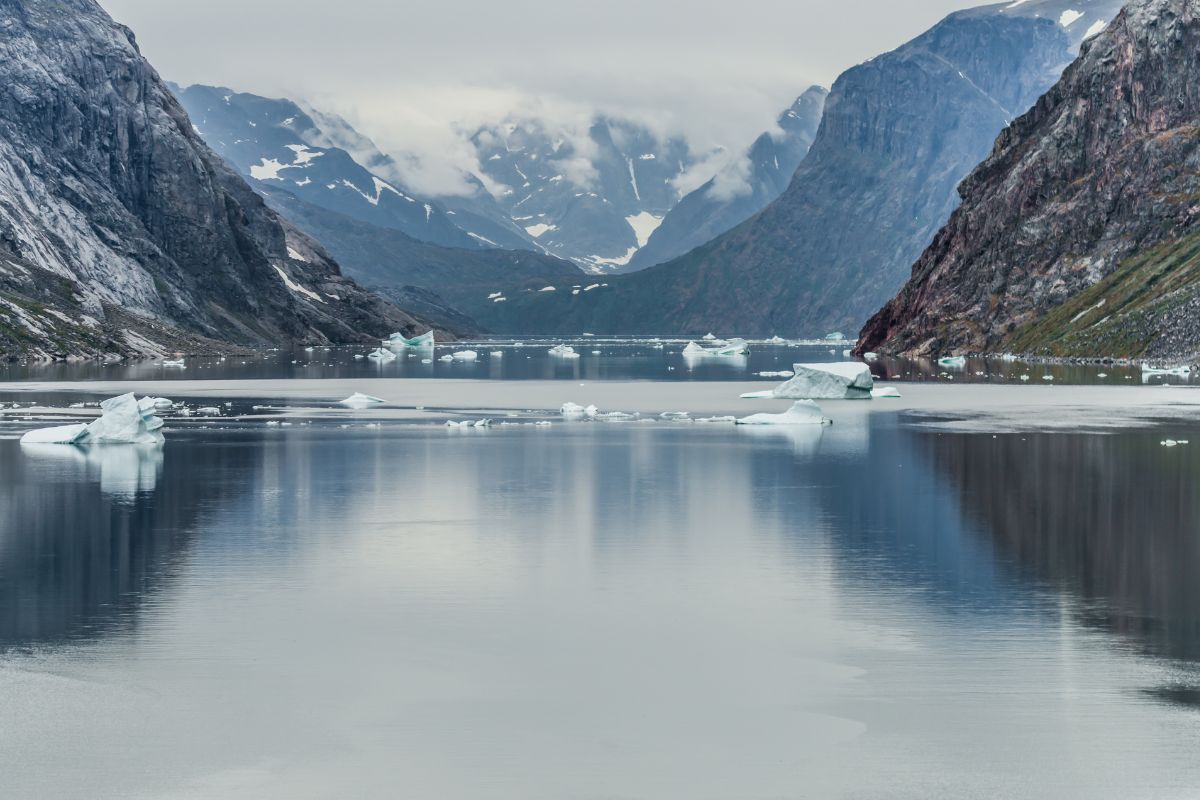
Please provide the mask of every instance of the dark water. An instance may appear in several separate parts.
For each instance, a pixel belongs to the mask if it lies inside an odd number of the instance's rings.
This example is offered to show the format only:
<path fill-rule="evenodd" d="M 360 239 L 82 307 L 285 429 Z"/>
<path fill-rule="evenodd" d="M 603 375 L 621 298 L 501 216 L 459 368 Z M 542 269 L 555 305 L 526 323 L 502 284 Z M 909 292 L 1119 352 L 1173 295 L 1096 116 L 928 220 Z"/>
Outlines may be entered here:
<path fill-rule="evenodd" d="M 313 426 L 283 433 L 176 431 L 162 451 L 29 449 L 0 440 L 0 797 L 374 798 L 1195 797 L 1200 780 L 1200 449 L 1160 447 L 1163 430 L 1110 435 L 941 433 L 905 427 L 894 415 L 877 413 L 829 428 L 753 431 L 728 427 L 587 425 L 483 432 L 467 437 L 421 427 L 350 433 Z"/>
<path fill-rule="evenodd" d="M 108 365 L 96 362 L 68 363 L 0 364 L 0 381 L 169 380 L 407 378 L 459 378 L 509 380 L 576 380 L 739 381 L 790 369 L 794 363 L 822 363 L 848 360 L 845 351 L 851 343 L 812 344 L 752 342 L 746 357 L 684 357 L 685 340 L 569 338 L 557 339 L 498 340 L 467 342 L 422 350 L 396 350 L 397 359 L 385 363 L 364 358 L 370 347 L 343 347 L 268 351 L 250 355 L 185 358 L 185 368 L 165 367 L 158 361 L 137 361 Z M 963 368 L 945 368 L 936 362 L 886 358 L 872 362 L 872 369 L 879 380 L 1025 384 L 1124 385 L 1153 384 L 1192 385 L 1200 376 L 1144 376 L 1140 367 L 1111 365 L 1045 365 L 1008 361 L 997 358 L 972 358 Z M 559 343 L 569 343 L 581 357 L 567 360 L 549 355 L 549 347 Z M 443 363 L 439 358 L 469 348 L 478 354 L 477 361 Z"/>

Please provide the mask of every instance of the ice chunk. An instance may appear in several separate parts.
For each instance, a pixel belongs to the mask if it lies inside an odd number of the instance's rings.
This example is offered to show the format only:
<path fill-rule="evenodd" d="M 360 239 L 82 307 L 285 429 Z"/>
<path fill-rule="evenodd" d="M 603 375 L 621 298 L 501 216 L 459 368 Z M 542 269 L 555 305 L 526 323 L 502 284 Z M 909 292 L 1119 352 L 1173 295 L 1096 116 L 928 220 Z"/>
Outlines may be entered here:
<path fill-rule="evenodd" d="M 454 357 L 450 354 L 446 354 L 440 357 L 439 357 L 438 361 L 444 363 L 451 363 L 454 361 Z"/>
<path fill-rule="evenodd" d="M 767 343 L 775 345 L 784 344 L 786 343 L 786 340 L 776 335 L 770 338 Z"/>
<path fill-rule="evenodd" d="M 711 332 L 709 332 L 702 338 L 706 341 L 712 342 L 718 338 Z"/>
<path fill-rule="evenodd" d="M 493 351 L 490 353 L 490 357 L 495 358 L 502 358 L 504 354 L 503 351 Z"/>
<path fill-rule="evenodd" d="M 874 398 L 896 399 L 901 397 L 900 391 L 893 387 L 877 387 L 872 390 L 871 395 Z"/>
<path fill-rule="evenodd" d="M 797 400 L 789 410 L 779 414 L 771 414 L 763 413 L 736 420 L 738 425 L 791 425 L 810 424 L 821 425 L 825 423 L 820 407 L 814 402 L 810 400 Z"/>
<path fill-rule="evenodd" d="M 144 397 L 139 403 L 140 407 L 158 410 L 169 410 L 174 408 L 174 402 L 166 398 L 158 397 Z"/>
<path fill-rule="evenodd" d="M 576 359 L 580 357 L 573 347 L 561 344 L 550 348 L 548 352 L 551 356 L 560 358 L 571 359 Z"/>
<path fill-rule="evenodd" d="M 69 425 L 39 429 L 27 432 L 20 439 L 21 444 L 73 444 L 79 442 L 87 436 L 88 428 L 87 424 L 75 424 Z"/>
<path fill-rule="evenodd" d="M 1167 367 L 1163 368 L 1155 368 L 1143 363 L 1142 368 L 1143 377 L 1152 376 L 1165 376 L 1186 377 L 1190 376 L 1192 370 L 1190 366 Z"/>
<path fill-rule="evenodd" d="M 943 357 L 938 360 L 938 365 L 943 367 L 960 369 L 965 367 L 966 363 L 966 358 L 963 356 L 956 356 L 952 357 Z"/>
<path fill-rule="evenodd" d="M 727 342 L 714 342 L 712 347 L 702 347 L 693 342 L 689 342 L 682 352 L 685 357 L 715 357 L 722 358 L 746 355 L 749 351 L 748 343 L 743 339 L 734 339 Z"/>
<path fill-rule="evenodd" d="M 356 392 L 340 402 L 343 405 L 356 408 L 363 408 L 378 404 L 382 404 L 386 402 L 380 398 Z"/>
<path fill-rule="evenodd" d="M 759 392 L 742 395 L 743 399 L 762 399 L 766 398 L 787 399 L 871 399 L 874 383 L 869 367 L 861 362 L 844 362 L 823 364 L 794 364 L 795 376 L 769 392 Z"/>
<path fill-rule="evenodd" d="M 165 367 L 186 368 L 185 362 L 183 358 L 171 360 L 167 358 L 161 362 L 161 365 Z"/>
<path fill-rule="evenodd" d="M 877 353 L 873 352 L 867 352 L 863 354 L 863 358 L 868 362 L 872 362 L 878 360 L 879 357 Z"/>
<path fill-rule="evenodd" d="M 564 417 L 571 418 L 587 418 L 592 419 L 597 417 L 599 413 L 598 408 L 594 405 L 590 405 L 586 407 L 581 406 L 572 402 L 566 402 L 560 408 L 560 412 Z"/>
<path fill-rule="evenodd" d="M 433 347 L 435 343 L 434 334 L 432 330 L 413 338 L 407 338 L 401 333 L 395 333 L 383 342 L 385 346 L 399 347 L 403 347 L 415 349 Z"/>
<path fill-rule="evenodd" d="M 464 351 L 459 351 L 452 354 L 452 358 L 454 361 L 465 362 L 472 362 L 477 360 L 478 356 L 477 352 L 473 350 L 466 350 Z"/>
<path fill-rule="evenodd" d="M 395 360 L 397 357 L 394 353 L 381 347 L 374 350 L 368 353 L 367 357 L 372 360 L 383 362 L 387 362 Z"/>

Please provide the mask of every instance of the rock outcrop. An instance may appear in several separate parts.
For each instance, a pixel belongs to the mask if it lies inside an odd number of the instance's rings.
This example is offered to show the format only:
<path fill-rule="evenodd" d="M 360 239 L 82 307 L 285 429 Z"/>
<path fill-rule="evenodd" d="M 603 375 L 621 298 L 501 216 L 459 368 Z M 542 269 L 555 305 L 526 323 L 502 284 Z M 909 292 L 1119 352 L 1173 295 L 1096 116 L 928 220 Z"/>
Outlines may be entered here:
<path fill-rule="evenodd" d="M 914 267 L 910 282 L 865 326 L 859 348 L 922 355 L 997 350 L 1021 350 L 1072 356 L 1180 356 L 1200 350 L 1200 50 L 1200 3 L 1195 0 L 1133 0 L 1105 31 L 1086 43 L 1080 56 L 1051 91 L 1001 135 L 992 154 L 962 184 L 963 203 Z"/>
<path fill-rule="evenodd" d="M 112 21 L 94 0 L 0 0 L 0 345 L 6 353 L 104 352 L 155 353 L 190 343 L 198 348 L 215 341 L 242 344 L 362 340 L 391 331 L 415 329 L 420 322 L 346 279 L 319 244 L 281 220 L 195 133 L 186 113 L 140 53 L 132 32 Z"/>

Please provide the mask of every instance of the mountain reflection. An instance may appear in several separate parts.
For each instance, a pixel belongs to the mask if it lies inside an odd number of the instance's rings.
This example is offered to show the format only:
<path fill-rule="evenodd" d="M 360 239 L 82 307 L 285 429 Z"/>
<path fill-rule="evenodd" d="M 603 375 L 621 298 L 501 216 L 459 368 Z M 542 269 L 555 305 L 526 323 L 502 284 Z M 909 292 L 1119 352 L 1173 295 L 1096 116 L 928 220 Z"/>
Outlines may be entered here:
<path fill-rule="evenodd" d="M 1113 435 L 937 435 L 916 433 L 939 475 L 958 492 L 965 521 L 988 532 L 1003 552 L 1041 579 L 1081 597 L 1083 621 L 1125 635 L 1149 652 L 1171 658 L 1200 660 L 1200 504 L 1196 491 L 1200 474 L 1200 454 L 1190 447 L 1164 448 L 1153 433 Z"/>

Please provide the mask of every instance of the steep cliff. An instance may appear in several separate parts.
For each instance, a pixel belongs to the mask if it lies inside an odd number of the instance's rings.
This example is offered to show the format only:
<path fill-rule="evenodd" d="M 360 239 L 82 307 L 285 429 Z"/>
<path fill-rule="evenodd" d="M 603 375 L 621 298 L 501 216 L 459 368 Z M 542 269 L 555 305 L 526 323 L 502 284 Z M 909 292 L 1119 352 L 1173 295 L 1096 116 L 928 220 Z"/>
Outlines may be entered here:
<path fill-rule="evenodd" d="M 181 107 L 139 52 L 132 32 L 113 22 L 94 0 L 0 0 L 0 263 L 0 346 L 7 352 L 158 352 L 181 345 L 203 347 L 218 341 L 251 345 L 282 342 L 363 340 L 390 330 L 415 328 L 419 322 L 347 280 L 318 244 L 285 223 L 201 141 Z"/>
<path fill-rule="evenodd" d="M 1103 33 L 1086 43 L 1080 57 L 1039 104 L 1002 134 L 992 155 L 962 183 L 963 204 L 914 267 L 910 282 L 865 326 L 861 348 L 923 354 L 1018 349 L 1061 355 L 1179 356 L 1200 350 L 1200 289 L 1197 240 L 1200 236 L 1200 3 L 1195 0 L 1134 0 Z"/>

